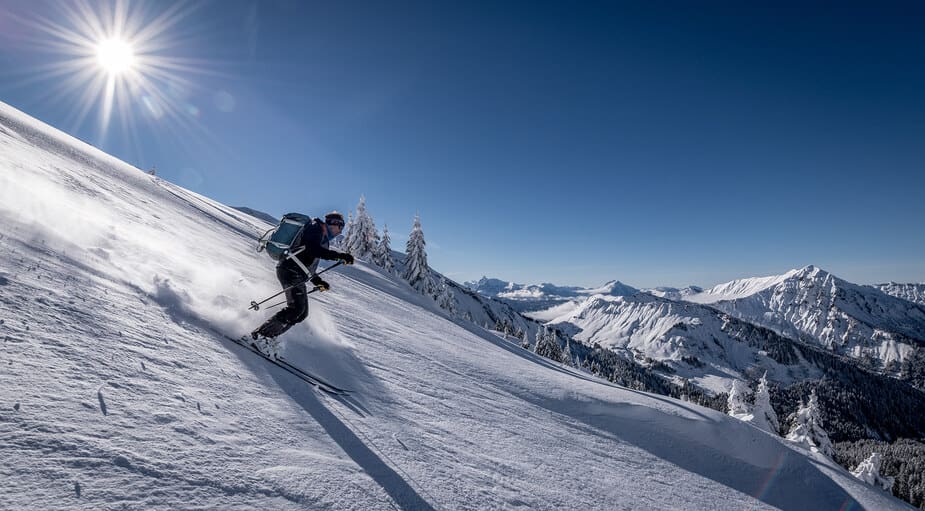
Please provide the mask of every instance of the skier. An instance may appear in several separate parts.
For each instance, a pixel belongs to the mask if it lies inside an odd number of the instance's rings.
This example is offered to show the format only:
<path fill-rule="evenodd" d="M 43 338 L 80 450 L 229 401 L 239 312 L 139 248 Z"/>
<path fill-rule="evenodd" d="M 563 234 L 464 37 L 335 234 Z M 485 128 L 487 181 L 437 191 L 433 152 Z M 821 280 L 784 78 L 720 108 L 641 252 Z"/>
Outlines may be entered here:
<path fill-rule="evenodd" d="M 254 347 L 272 356 L 276 356 L 279 344 L 278 337 L 294 325 L 304 320 L 308 313 L 308 300 L 305 282 L 309 281 L 320 291 L 330 290 L 330 285 L 315 274 L 319 259 L 339 260 L 349 265 L 355 263 L 352 255 L 328 249 L 330 241 L 342 232 L 345 222 L 342 214 L 335 210 L 325 215 L 324 221 L 316 217 L 305 226 L 300 239 L 290 250 L 294 253 L 303 249 L 293 256 L 282 258 L 276 269 L 277 277 L 283 288 L 292 287 L 285 292 L 287 305 L 250 334 L 254 342 Z M 311 274 L 311 279 L 302 269 L 307 269 Z"/>

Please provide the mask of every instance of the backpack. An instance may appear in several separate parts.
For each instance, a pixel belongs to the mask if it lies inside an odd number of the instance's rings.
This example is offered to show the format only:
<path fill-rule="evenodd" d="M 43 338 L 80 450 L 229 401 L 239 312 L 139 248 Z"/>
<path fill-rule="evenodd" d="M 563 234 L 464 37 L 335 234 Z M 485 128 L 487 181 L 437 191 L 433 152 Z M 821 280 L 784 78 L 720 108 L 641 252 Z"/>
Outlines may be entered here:
<path fill-rule="evenodd" d="M 257 252 L 266 251 L 271 258 L 276 261 L 281 261 L 290 255 L 290 248 L 298 245 L 304 228 L 314 220 L 311 217 L 297 213 L 289 213 L 284 215 L 276 227 L 267 231 L 258 241 Z"/>

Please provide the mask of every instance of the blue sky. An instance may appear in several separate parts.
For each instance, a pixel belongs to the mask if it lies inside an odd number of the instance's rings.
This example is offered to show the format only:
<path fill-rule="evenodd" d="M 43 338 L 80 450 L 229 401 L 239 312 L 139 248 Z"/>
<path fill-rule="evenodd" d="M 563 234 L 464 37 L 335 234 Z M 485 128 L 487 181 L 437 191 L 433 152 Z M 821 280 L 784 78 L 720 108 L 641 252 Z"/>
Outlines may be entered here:
<path fill-rule="evenodd" d="M 56 2 L 0 1 L 0 69 L 0 100 L 146 169 L 156 165 L 159 176 L 226 203 L 253 207 L 274 214 L 353 209 L 362 193 L 378 226 L 389 224 L 394 248 L 401 249 L 417 212 L 421 213 L 431 266 L 461 282 L 485 275 L 521 282 L 547 282 L 593 286 L 615 278 L 635 286 L 713 284 L 739 277 L 779 273 L 813 263 L 855 282 L 925 281 L 925 35 L 925 7 L 912 2 L 861 7 L 803 2 L 501 2 L 330 2 L 216 1 L 185 5 L 163 27 L 152 21 L 172 7 L 169 2 L 129 2 L 128 14 L 143 27 L 157 27 L 152 55 L 173 66 L 140 89 L 123 94 L 103 133 L 99 100 L 79 119 L 82 97 L 92 85 L 50 75 L 47 69 L 73 58 L 64 47 L 40 44 L 55 37 L 37 27 L 51 20 L 59 26 L 79 26 Z M 112 2 L 84 2 L 92 13 L 112 12 Z"/>

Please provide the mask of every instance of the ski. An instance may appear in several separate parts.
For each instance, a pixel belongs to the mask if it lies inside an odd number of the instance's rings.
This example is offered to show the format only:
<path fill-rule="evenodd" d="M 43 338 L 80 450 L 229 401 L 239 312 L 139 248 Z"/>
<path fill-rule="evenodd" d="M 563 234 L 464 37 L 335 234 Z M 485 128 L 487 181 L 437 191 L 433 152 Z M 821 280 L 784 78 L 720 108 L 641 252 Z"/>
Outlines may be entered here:
<path fill-rule="evenodd" d="M 342 395 L 349 395 L 352 391 L 338 387 L 317 376 L 307 372 L 303 369 L 290 363 L 281 357 L 276 360 L 288 369 L 299 373 L 300 375 L 317 382 L 335 393 Z"/>
<path fill-rule="evenodd" d="M 226 335 L 225 338 L 243 347 L 256 354 L 265 360 L 283 369 L 306 382 L 321 391 L 332 395 L 343 396 L 349 395 L 351 391 L 337 387 L 281 358 L 276 359 L 265 354 L 251 344 L 249 336 L 237 339 Z"/>

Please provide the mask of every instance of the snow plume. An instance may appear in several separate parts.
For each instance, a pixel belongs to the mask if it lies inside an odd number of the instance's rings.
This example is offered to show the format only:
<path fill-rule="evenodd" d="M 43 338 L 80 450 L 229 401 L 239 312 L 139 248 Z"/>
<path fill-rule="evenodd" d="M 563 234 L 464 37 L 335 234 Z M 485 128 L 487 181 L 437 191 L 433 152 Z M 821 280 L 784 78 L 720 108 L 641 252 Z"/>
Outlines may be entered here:
<path fill-rule="evenodd" d="M 864 461 L 857 466 L 852 472 L 855 477 L 866 483 L 884 490 L 890 492 L 894 483 L 894 477 L 884 476 L 880 474 L 882 459 L 880 453 L 874 452 Z"/>
<path fill-rule="evenodd" d="M 98 281 L 126 285 L 161 304 L 169 314 L 189 321 L 195 318 L 229 332 L 236 332 L 249 325 L 245 305 L 258 296 L 266 296 L 276 285 L 275 279 L 245 278 L 233 268 L 250 266 L 265 273 L 251 245 L 263 224 L 232 209 L 121 164 L 113 165 L 90 164 L 68 152 L 38 151 L 35 146 L 8 137 L 0 156 L 0 221 L 7 232 L 24 243 L 31 252 L 40 252 L 77 270 L 91 268 Z M 20 131 L 29 134 L 32 127 L 23 125 Z M 174 292 L 179 289 L 187 290 L 182 294 Z"/>
<path fill-rule="evenodd" d="M 794 423 L 786 438 L 791 441 L 805 446 L 814 452 L 820 452 L 831 459 L 834 455 L 834 450 L 828 435 L 822 426 L 817 395 L 814 389 L 808 402 L 800 407 L 795 414 Z"/>
<path fill-rule="evenodd" d="M 156 275 L 153 279 L 155 290 L 151 297 L 170 314 L 174 321 L 178 323 L 189 320 L 196 315 L 189 310 L 191 299 L 188 293 L 172 284 L 169 278 L 162 278 Z"/>

